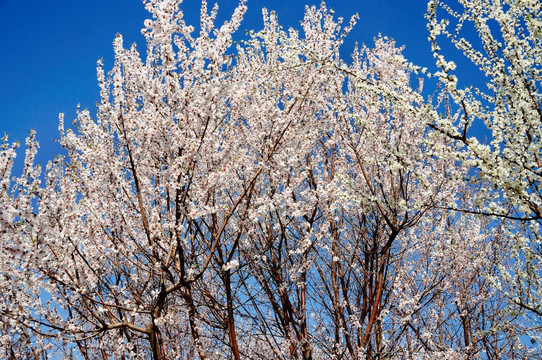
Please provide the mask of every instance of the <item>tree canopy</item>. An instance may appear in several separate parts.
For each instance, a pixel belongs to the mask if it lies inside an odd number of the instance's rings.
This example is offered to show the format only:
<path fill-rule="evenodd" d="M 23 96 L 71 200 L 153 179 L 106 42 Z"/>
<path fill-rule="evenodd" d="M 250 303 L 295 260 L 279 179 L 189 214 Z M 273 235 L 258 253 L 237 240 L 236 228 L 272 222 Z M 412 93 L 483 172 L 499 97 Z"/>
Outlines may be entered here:
<path fill-rule="evenodd" d="M 23 174 L 11 175 L 17 146 L 4 138 L 0 152 L 0 357 L 7 359 L 158 359 L 508 359 L 541 357 L 542 293 L 540 263 L 542 256 L 540 168 L 542 39 L 542 4 L 537 1 L 429 1 L 427 15 L 429 35 L 439 72 L 432 74 L 405 59 L 394 41 L 381 35 L 372 46 L 357 46 L 350 61 L 342 59 L 338 50 L 357 19 L 356 15 L 346 24 L 324 5 L 307 8 L 300 30 L 281 28 L 274 12 L 263 11 L 264 28 L 239 42 L 233 38 L 247 8 L 243 1 L 221 27 L 214 26 L 218 7 L 209 10 L 203 1 L 199 33 L 184 21 L 180 0 L 148 0 L 143 3 L 152 16 L 142 31 L 148 44 L 143 57 L 135 45 L 125 49 L 121 34 L 114 39 L 115 63 L 109 73 L 98 63 L 100 98 L 96 114 L 80 109 L 72 127 L 59 118 L 60 143 L 67 153 L 50 161 L 43 173 L 34 160 L 38 146 L 33 132 L 27 140 Z M 488 77 L 486 87 L 459 87 L 454 63 L 443 56 L 442 41 L 450 41 Z M 484 123 L 490 138 L 486 144 L 470 132 L 476 122 Z M 439 83 L 429 97 L 422 84 L 431 74 Z"/>

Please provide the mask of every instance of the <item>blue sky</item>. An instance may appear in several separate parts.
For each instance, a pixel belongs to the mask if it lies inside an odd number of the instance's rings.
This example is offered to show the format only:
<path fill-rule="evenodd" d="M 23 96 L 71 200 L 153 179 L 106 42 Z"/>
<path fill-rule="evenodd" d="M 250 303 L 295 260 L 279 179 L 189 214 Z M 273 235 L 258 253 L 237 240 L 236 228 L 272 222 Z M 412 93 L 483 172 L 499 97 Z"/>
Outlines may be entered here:
<path fill-rule="evenodd" d="M 0 68 L 0 134 L 7 133 L 11 140 L 24 140 L 30 129 L 36 129 L 41 148 L 37 162 L 44 164 L 61 150 L 53 140 L 58 138 L 58 113 L 66 113 L 66 123 L 74 118 L 78 104 L 94 113 L 99 93 L 96 77 L 96 61 L 103 57 L 106 71 L 110 69 L 114 60 L 112 42 L 117 32 L 123 35 L 125 44 L 138 43 L 140 50 L 144 45 L 144 39 L 140 32 L 144 20 L 150 17 L 140 0 L 0 0 L 1 45 Z M 344 57 L 348 56 L 356 42 L 370 45 L 378 33 L 395 39 L 398 45 L 405 45 L 404 55 L 411 61 L 419 65 L 432 67 L 433 62 L 427 37 L 424 15 L 427 2 L 423 0 L 358 0 L 326 1 L 327 7 L 335 10 L 336 16 L 342 16 L 347 22 L 354 13 L 359 13 L 360 18 L 354 30 L 348 38 L 343 50 Z M 260 30 L 262 26 L 261 7 L 275 10 L 278 14 L 280 23 L 285 27 L 298 27 L 303 16 L 305 4 L 319 5 L 321 0 L 247 0 L 248 10 L 239 33 L 248 29 Z M 181 7 L 185 14 L 186 21 L 197 26 L 199 21 L 200 0 L 185 0 Z M 230 15 L 237 2 L 229 0 L 219 0 L 219 25 Z M 215 2 L 209 1 L 210 6 Z"/>

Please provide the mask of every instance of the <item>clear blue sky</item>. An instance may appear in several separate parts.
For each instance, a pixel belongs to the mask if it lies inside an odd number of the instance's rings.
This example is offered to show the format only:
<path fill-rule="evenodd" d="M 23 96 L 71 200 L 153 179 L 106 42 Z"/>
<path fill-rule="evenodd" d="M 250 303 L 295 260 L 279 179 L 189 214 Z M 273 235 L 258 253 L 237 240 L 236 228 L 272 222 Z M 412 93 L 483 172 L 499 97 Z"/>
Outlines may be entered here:
<path fill-rule="evenodd" d="M 11 140 L 24 140 L 31 128 L 36 129 L 41 148 L 37 162 L 44 164 L 60 151 L 53 140 L 58 138 L 58 113 L 65 112 L 67 123 L 73 119 L 78 104 L 94 113 L 99 93 L 96 77 L 96 61 L 103 57 L 106 71 L 112 67 L 113 59 L 112 42 L 117 32 L 124 36 L 126 45 L 136 41 L 142 49 L 144 42 L 140 30 L 145 19 L 150 17 L 140 0 L 0 0 L 1 45 L 0 66 L 0 134 L 8 132 Z M 347 22 L 353 13 L 359 13 L 360 18 L 343 49 L 344 56 L 348 55 L 356 42 L 371 45 L 373 38 L 380 33 L 395 39 L 397 44 L 406 46 L 404 53 L 409 60 L 417 64 L 430 67 L 433 63 L 427 38 L 424 16 L 427 0 L 330 0 L 325 3 Z M 247 0 L 248 10 L 239 33 L 246 29 L 260 30 L 262 26 L 261 7 L 275 10 L 278 14 L 280 23 L 285 27 L 298 27 L 303 16 L 305 4 L 319 5 L 321 0 Z M 185 0 L 181 6 L 187 22 L 197 26 L 199 21 L 200 0 Z M 219 25 L 230 15 L 237 2 L 230 0 L 219 0 Z M 210 7 L 215 2 L 209 1 Z"/>

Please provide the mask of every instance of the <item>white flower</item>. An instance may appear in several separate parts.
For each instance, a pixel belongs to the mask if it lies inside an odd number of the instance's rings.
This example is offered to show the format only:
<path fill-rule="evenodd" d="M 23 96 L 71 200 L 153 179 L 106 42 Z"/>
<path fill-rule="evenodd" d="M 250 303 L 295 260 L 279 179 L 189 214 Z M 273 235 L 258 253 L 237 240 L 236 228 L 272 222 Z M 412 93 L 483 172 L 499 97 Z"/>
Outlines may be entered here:
<path fill-rule="evenodd" d="M 222 269 L 225 271 L 232 271 L 238 268 L 239 264 L 238 260 L 235 259 L 223 265 Z"/>

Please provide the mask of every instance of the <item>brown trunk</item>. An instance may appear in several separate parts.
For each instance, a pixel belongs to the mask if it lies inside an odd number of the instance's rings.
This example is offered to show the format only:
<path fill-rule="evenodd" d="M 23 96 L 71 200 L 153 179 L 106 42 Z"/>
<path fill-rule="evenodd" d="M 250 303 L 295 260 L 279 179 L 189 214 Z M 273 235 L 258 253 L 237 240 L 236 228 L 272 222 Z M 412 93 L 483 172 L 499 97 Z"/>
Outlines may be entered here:
<path fill-rule="evenodd" d="M 241 360 L 240 355 L 236 337 L 235 322 L 233 310 L 233 303 L 231 287 L 231 275 L 228 270 L 225 274 L 225 282 L 227 301 L 227 311 L 228 333 L 230 341 L 230 345 L 234 359 L 237 360 Z"/>
<path fill-rule="evenodd" d="M 166 360 L 166 357 L 162 344 L 160 333 L 156 326 L 153 323 L 149 332 L 149 341 L 151 345 L 151 349 L 153 356 L 153 360 Z"/>
<path fill-rule="evenodd" d="M 334 306 L 336 307 L 338 320 L 338 325 L 344 329 L 344 335 L 348 351 L 353 358 L 355 355 L 353 347 L 351 341 L 344 312 L 343 304 L 342 299 L 347 299 L 347 295 L 344 291 L 341 299 L 337 278 L 341 278 L 342 274 L 340 264 L 333 259 L 338 256 L 338 249 L 337 242 L 335 238 L 336 234 L 336 230 L 333 222 L 332 224 L 332 231 L 333 235 L 332 252 L 333 256 L 331 264 L 331 277 L 333 289 L 334 298 Z M 340 341 L 337 339 L 337 343 Z"/>
<path fill-rule="evenodd" d="M 312 360 L 312 351 L 310 342 L 309 337 L 307 324 L 306 305 L 306 286 L 305 288 L 306 280 L 306 273 L 304 270 L 301 277 L 300 292 L 300 296 L 301 318 L 301 323 L 300 325 L 304 343 L 303 346 L 303 360 Z M 306 256 L 304 257 L 304 263 L 307 261 Z"/>
<path fill-rule="evenodd" d="M 191 286 L 192 285 L 188 284 L 184 286 L 183 298 L 186 302 L 188 306 L 189 323 L 192 337 L 199 356 L 201 360 L 207 360 L 203 346 L 199 334 L 196 323 L 196 319 L 197 311 L 193 299 L 191 290 Z"/>
<path fill-rule="evenodd" d="M 365 347 L 368 346 L 372 329 L 380 312 L 380 303 L 382 298 L 384 287 L 385 268 L 386 258 L 386 254 L 384 254 L 381 259 L 379 268 L 377 284 L 376 285 L 376 292 L 374 300 L 372 306 L 372 310 L 368 322 L 366 330 L 361 343 L 361 347 Z M 368 357 L 369 360 L 371 357 Z"/>

